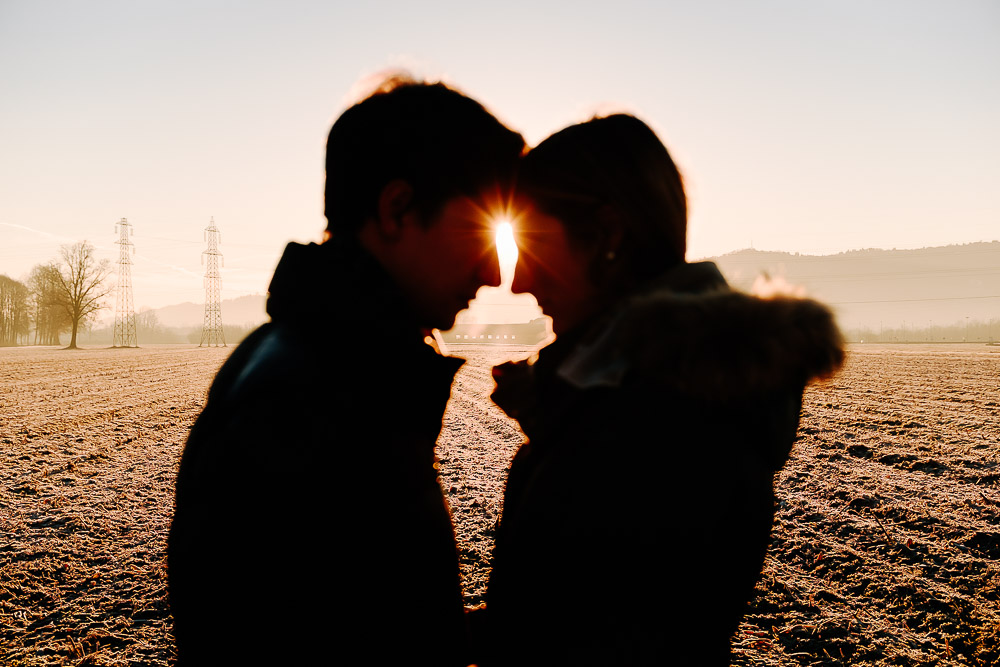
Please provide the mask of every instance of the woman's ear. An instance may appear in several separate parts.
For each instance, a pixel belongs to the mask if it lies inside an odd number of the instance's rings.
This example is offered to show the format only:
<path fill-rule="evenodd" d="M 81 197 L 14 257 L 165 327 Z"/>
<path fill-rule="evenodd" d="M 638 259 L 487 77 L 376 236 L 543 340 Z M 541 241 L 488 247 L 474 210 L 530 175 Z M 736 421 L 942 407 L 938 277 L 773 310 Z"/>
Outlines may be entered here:
<path fill-rule="evenodd" d="M 387 241 L 397 238 L 401 232 L 404 224 L 404 216 L 410 210 L 413 199 L 413 188 L 407 181 L 400 179 L 394 179 L 385 185 L 380 193 L 377 205 L 376 230 L 380 237 Z"/>
<path fill-rule="evenodd" d="M 604 205 L 596 211 L 597 235 L 591 260 L 591 278 L 595 286 L 605 290 L 614 290 L 618 288 L 627 270 L 627 260 L 622 256 L 624 235 L 624 220 L 618 210 L 609 205 Z"/>
<path fill-rule="evenodd" d="M 598 261 L 615 261 L 621 248 L 624 232 L 624 221 L 620 213 L 613 207 L 609 205 L 604 205 L 597 210 L 596 217 L 598 224 L 598 236 L 597 251 Z"/>

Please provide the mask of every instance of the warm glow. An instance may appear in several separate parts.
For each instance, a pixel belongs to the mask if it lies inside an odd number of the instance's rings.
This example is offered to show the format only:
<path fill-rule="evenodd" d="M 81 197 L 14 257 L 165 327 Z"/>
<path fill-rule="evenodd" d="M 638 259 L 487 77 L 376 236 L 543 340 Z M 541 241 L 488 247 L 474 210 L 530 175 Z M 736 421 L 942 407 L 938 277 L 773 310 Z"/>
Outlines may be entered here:
<path fill-rule="evenodd" d="M 506 220 L 498 221 L 496 232 L 496 244 L 502 280 L 502 288 L 510 289 L 518 256 L 518 249 L 514 237 L 512 223 Z"/>

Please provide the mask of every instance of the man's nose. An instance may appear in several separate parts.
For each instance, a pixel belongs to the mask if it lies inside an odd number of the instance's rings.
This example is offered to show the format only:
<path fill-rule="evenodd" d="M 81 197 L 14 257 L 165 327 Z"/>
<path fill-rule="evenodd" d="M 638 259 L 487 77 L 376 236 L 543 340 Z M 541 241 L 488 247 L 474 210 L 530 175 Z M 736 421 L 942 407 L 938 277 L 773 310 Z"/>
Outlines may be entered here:
<path fill-rule="evenodd" d="M 494 252 L 487 255 L 481 264 L 478 277 L 482 284 L 492 287 L 497 287 L 501 285 L 501 275 L 499 263 L 496 253 Z"/>

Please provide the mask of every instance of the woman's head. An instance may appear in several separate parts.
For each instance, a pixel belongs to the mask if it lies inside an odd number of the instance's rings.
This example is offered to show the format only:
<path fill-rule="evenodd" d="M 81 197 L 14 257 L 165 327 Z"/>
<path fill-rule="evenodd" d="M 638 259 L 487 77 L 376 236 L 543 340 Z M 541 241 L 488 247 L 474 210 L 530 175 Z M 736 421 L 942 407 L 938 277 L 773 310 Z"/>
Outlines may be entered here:
<path fill-rule="evenodd" d="M 567 330 L 615 298 L 683 261 L 686 248 L 686 200 L 680 174 L 664 145 L 646 124 L 632 116 L 618 114 L 567 127 L 546 139 L 523 158 L 517 186 L 526 210 L 518 231 L 521 257 L 515 278 L 515 291 L 531 291 L 553 320 L 556 332 Z"/>

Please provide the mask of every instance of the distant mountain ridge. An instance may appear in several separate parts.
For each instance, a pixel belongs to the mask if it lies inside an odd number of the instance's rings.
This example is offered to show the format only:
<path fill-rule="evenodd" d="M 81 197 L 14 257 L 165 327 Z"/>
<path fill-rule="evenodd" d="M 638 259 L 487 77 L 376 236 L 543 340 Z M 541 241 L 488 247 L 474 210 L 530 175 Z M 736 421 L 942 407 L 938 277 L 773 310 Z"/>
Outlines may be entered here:
<path fill-rule="evenodd" d="M 830 255 L 808 255 L 747 249 L 708 259 L 715 262 L 733 286 L 748 291 L 757 279 L 765 274 L 805 288 L 807 295 L 829 304 L 836 312 L 842 327 L 871 328 L 907 326 L 920 329 L 978 320 L 983 322 L 1000 321 L 1000 240 L 908 250 L 861 249 Z"/>

